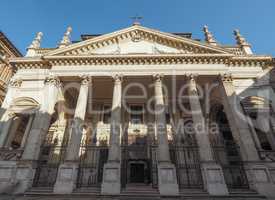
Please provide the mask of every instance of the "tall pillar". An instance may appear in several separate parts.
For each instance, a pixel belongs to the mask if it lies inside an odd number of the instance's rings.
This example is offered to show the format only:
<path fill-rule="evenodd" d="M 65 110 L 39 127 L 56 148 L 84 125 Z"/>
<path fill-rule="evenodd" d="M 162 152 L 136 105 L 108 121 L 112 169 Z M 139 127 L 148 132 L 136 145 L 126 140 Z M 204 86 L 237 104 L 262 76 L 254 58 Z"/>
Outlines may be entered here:
<path fill-rule="evenodd" d="M 194 127 L 196 139 L 198 144 L 201 164 L 203 178 L 205 187 L 210 195 L 228 195 L 228 190 L 225 181 L 222 168 L 219 164 L 216 163 L 214 158 L 213 153 L 210 142 L 209 136 L 202 111 L 200 102 L 198 94 L 197 86 L 194 75 L 190 75 L 188 78 L 188 92 L 191 111 Z"/>
<path fill-rule="evenodd" d="M 16 178 L 19 183 L 16 189 L 15 188 L 15 193 L 24 193 L 27 189 L 31 187 L 33 179 L 35 173 L 35 169 L 34 165 L 39 158 L 41 145 L 48 131 L 50 125 L 51 117 L 54 112 L 54 107 L 57 101 L 58 91 L 59 91 L 60 83 L 59 79 L 53 76 L 46 78 L 45 82 L 44 91 L 44 101 L 39 111 L 35 115 L 33 122 L 27 141 L 26 140 L 24 151 L 21 160 L 23 161 L 18 163 L 17 167 L 17 171 Z"/>
<path fill-rule="evenodd" d="M 102 194 L 106 194 L 113 195 L 120 194 L 121 186 L 121 151 L 120 147 L 121 135 L 121 117 L 122 95 L 122 75 L 116 75 L 112 78 L 114 78 L 114 84 L 113 95 L 112 106 L 111 121 L 109 154 L 107 163 L 104 166 L 103 181 L 101 191 Z"/>
<path fill-rule="evenodd" d="M 72 193 L 72 192 L 75 187 L 77 177 L 79 156 L 79 152 L 81 143 L 81 139 L 83 134 L 83 123 L 84 123 L 87 106 L 89 89 L 91 85 L 91 78 L 87 76 L 83 76 L 82 79 L 78 97 L 77 104 L 75 110 L 73 122 L 71 126 L 70 133 L 70 138 L 66 153 L 65 159 L 64 163 L 60 165 L 56 182 L 54 188 L 54 193 L 59 194 L 68 194 Z"/>
<path fill-rule="evenodd" d="M 168 138 L 167 134 L 166 121 L 165 107 L 163 91 L 162 80 L 163 76 L 158 74 L 153 76 L 154 80 L 155 102 L 155 116 L 156 130 L 158 145 L 158 152 L 157 156 L 158 162 L 158 181 L 159 191 L 161 195 L 168 195 L 175 196 L 179 195 L 179 187 L 178 187 L 176 171 L 175 166 L 171 163 L 170 156 Z"/>
<path fill-rule="evenodd" d="M 250 130 L 247 118 L 244 114 L 241 106 L 240 99 L 237 95 L 233 83 L 233 78 L 229 73 L 224 75 L 219 78 L 220 84 L 220 94 L 222 95 L 224 108 L 233 136 L 235 140 L 240 147 L 241 155 L 244 162 L 245 169 L 250 183 L 250 187 L 256 190 L 261 194 L 266 196 L 275 197 L 275 186 L 272 180 L 268 167 L 260 160 L 259 155 L 257 151 L 256 146 L 251 133 Z"/>

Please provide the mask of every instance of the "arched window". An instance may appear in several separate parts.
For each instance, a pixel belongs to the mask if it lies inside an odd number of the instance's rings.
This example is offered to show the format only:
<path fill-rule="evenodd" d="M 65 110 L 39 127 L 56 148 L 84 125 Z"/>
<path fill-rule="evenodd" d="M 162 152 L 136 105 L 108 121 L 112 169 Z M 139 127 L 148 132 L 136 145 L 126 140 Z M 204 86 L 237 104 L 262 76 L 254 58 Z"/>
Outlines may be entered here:
<path fill-rule="evenodd" d="M 14 149 L 23 148 L 25 144 L 27 138 L 30 131 L 35 112 L 36 112 L 39 107 L 39 106 L 38 102 L 31 98 L 27 97 L 22 97 L 14 100 L 11 105 L 9 109 L 9 112 L 14 113 L 9 129 L 9 133 L 5 143 L 5 146 L 9 148 Z"/>

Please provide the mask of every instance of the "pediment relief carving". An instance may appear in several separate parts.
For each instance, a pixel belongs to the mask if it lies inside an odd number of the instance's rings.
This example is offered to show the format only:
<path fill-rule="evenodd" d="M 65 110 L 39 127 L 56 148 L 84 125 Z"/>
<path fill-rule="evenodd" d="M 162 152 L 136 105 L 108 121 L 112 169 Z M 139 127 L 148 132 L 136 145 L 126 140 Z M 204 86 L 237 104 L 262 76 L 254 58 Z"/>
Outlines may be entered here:
<path fill-rule="evenodd" d="M 72 44 L 66 47 L 57 49 L 49 52 L 44 55 L 51 56 L 56 56 L 54 55 L 63 56 L 91 55 L 104 54 L 110 54 L 108 55 L 117 54 L 193 54 L 229 54 L 231 53 L 219 47 L 216 47 L 199 42 L 191 39 L 185 38 L 171 34 L 161 32 L 143 27 L 139 26 L 134 26 L 123 30 L 89 39 L 78 43 Z"/>

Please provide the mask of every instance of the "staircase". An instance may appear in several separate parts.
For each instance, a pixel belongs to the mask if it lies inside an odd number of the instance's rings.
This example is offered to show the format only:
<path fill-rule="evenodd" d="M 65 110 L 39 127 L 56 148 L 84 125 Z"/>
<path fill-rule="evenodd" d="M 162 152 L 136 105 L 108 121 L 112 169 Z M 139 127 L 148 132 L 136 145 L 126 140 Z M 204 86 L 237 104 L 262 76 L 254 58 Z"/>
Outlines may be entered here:
<path fill-rule="evenodd" d="M 142 184 L 127 184 L 127 185 L 123 190 L 122 188 L 121 195 L 122 199 L 137 199 L 135 198 L 140 197 L 143 199 L 153 200 L 154 199 L 159 199 L 160 196 L 159 193 L 158 189 L 154 188 L 150 185 Z"/>

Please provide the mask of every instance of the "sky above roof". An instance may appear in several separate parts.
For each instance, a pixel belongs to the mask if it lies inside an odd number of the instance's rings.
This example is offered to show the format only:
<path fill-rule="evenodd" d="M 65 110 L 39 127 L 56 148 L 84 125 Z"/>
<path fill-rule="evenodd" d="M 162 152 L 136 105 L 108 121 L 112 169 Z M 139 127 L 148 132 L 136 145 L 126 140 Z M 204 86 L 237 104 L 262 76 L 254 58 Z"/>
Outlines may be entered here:
<path fill-rule="evenodd" d="M 30 44 L 37 32 L 42 31 L 44 35 L 42 43 L 42 47 L 56 47 L 60 41 L 68 25 L 73 27 L 72 40 L 80 40 L 80 34 L 102 34 L 111 32 L 131 26 L 132 22 L 131 17 L 137 14 L 143 17 L 141 21 L 142 26 L 151 28 L 166 32 L 193 32 L 193 38 L 204 39 L 202 27 L 207 24 L 210 30 L 221 44 L 226 44 L 231 45 L 235 44 L 233 33 L 234 29 L 238 28 L 252 46 L 255 53 L 260 54 L 275 55 L 275 0 L 232 0 L 228 1 L 222 0 L 122 0 L 46 0 L 2 0 L 0 6 L 1 6 L 0 19 L 1 19 L 0 28 L 19 50 L 24 54 L 28 45 Z"/>

